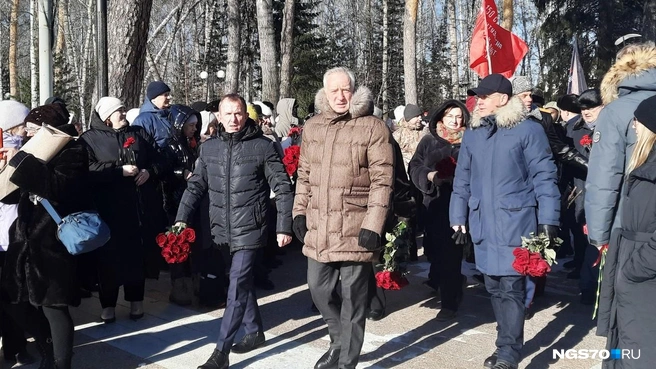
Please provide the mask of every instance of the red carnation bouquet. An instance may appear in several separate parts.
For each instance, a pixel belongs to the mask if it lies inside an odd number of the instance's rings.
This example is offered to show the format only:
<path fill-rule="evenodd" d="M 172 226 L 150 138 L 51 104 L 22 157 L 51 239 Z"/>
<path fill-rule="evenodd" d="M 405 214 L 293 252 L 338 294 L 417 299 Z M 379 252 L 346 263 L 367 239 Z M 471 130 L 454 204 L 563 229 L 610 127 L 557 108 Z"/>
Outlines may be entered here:
<path fill-rule="evenodd" d="M 593 139 L 589 136 L 591 135 L 585 135 L 580 139 L 579 143 L 588 151 L 590 151 L 593 143 Z"/>
<path fill-rule="evenodd" d="M 195 232 L 193 228 L 173 225 L 167 232 L 158 234 L 156 238 L 156 242 L 162 249 L 161 254 L 167 263 L 171 264 L 184 262 L 187 260 L 190 253 L 190 244 L 195 242 L 196 236 Z"/>
<path fill-rule="evenodd" d="M 542 277 L 551 271 L 551 266 L 556 262 L 556 249 L 562 243 L 562 239 L 556 239 L 553 244 L 545 234 L 541 234 L 536 237 L 534 233 L 530 233 L 530 238 L 522 237 L 522 246 L 515 249 L 513 252 L 515 259 L 512 264 L 513 268 L 522 275 L 528 275 L 534 277 Z"/>
<path fill-rule="evenodd" d="M 300 156 L 300 146 L 296 145 L 292 145 L 284 149 L 284 156 L 282 160 L 285 167 L 287 173 L 291 178 L 295 178 L 298 167 Z"/>
<path fill-rule="evenodd" d="M 406 269 L 402 264 L 408 259 L 409 253 L 409 231 L 408 224 L 404 221 L 400 221 L 394 228 L 391 233 L 386 233 L 386 238 L 387 242 L 384 247 L 384 255 L 383 253 L 384 264 L 382 264 L 383 270 L 376 273 L 375 277 L 377 286 L 387 290 L 399 290 L 409 284 L 405 276 L 407 274 Z"/>

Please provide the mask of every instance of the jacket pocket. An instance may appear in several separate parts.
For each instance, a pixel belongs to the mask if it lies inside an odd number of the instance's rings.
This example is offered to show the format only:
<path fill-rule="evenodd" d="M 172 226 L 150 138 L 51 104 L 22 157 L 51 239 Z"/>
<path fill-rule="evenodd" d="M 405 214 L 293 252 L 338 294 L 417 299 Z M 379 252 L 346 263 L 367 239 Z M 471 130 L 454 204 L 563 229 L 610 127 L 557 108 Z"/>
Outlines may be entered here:
<path fill-rule="evenodd" d="M 479 244 L 482 240 L 482 225 L 481 218 L 480 199 L 475 197 L 471 196 L 468 201 L 469 209 L 469 231 L 472 238 L 472 243 Z"/>
<path fill-rule="evenodd" d="M 360 168 L 359 151 L 359 147 L 355 146 L 353 146 L 352 148 L 351 146 L 351 151 L 352 171 L 354 178 L 358 177 L 360 174 Z"/>
<path fill-rule="evenodd" d="M 363 222 L 366 215 L 368 203 L 368 196 L 364 195 L 360 195 L 356 196 L 343 196 L 343 205 L 342 228 L 342 237 L 358 237 Z"/>
<path fill-rule="evenodd" d="M 495 219 L 497 238 L 501 246 L 509 246 L 516 247 L 521 245 L 521 236 L 529 237 L 530 232 L 537 232 L 537 214 L 536 210 L 537 204 L 536 200 L 532 194 L 530 196 L 522 195 L 511 197 L 503 197 L 498 200 L 499 211 Z"/>

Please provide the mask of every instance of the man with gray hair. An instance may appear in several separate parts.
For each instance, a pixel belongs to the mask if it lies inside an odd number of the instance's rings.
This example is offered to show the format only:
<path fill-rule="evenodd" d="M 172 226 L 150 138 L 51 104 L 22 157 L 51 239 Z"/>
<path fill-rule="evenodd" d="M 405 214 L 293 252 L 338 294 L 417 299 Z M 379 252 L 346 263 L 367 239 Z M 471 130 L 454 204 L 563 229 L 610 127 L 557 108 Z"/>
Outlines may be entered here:
<path fill-rule="evenodd" d="M 295 234 L 304 243 L 303 252 L 308 258 L 308 285 L 314 302 L 327 325 L 331 342 L 329 350 L 316 362 L 315 369 L 339 368 L 356 369 L 363 343 L 368 300 L 368 283 L 372 270 L 372 262 L 379 260 L 384 226 L 389 210 L 394 178 L 394 158 L 390 132 L 384 122 L 373 116 L 373 99 L 370 91 L 364 86 L 355 91 L 355 78 L 349 69 L 339 67 L 326 71 L 323 80 L 323 87 L 315 96 L 315 107 L 321 112 L 306 122 L 303 132 L 293 213 Z M 340 286 L 341 298 L 336 290 Z"/>

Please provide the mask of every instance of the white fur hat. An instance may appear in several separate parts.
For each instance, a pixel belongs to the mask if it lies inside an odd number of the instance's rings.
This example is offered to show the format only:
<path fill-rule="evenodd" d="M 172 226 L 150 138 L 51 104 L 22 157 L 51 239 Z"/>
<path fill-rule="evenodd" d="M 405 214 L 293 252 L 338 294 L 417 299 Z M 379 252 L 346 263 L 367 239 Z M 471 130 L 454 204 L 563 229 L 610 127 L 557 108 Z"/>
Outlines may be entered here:
<path fill-rule="evenodd" d="M 95 111 L 97 112 L 99 116 L 102 121 L 106 121 L 113 113 L 124 106 L 120 99 L 113 97 L 107 96 L 101 98 L 97 103 L 95 107 Z"/>
<path fill-rule="evenodd" d="M 200 112 L 202 122 L 200 135 L 207 135 L 208 128 L 211 123 L 217 121 L 217 119 L 214 113 L 207 111 Z"/>
<path fill-rule="evenodd" d="M 140 112 L 139 108 L 131 108 L 126 114 L 126 120 L 131 124 L 136 119 Z"/>
<path fill-rule="evenodd" d="M 405 106 L 403 105 L 399 105 L 401 106 L 397 106 L 394 110 L 394 118 L 395 122 L 398 122 L 403 118 L 404 114 Z"/>
<path fill-rule="evenodd" d="M 13 100 L 4 100 L 0 102 L 0 127 L 5 131 L 9 130 L 24 123 L 26 117 L 31 110 L 21 103 Z"/>

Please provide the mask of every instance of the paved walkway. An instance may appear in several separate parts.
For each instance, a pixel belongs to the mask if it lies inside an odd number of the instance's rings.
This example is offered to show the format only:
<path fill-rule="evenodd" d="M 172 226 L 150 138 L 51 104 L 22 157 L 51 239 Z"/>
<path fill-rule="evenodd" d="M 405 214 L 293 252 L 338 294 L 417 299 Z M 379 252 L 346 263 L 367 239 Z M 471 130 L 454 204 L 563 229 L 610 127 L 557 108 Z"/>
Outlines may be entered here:
<path fill-rule="evenodd" d="M 419 261 L 410 266 L 410 286 L 387 294 L 387 317 L 379 322 L 367 322 L 365 342 L 359 368 L 444 369 L 482 369 L 482 362 L 494 349 L 495 325 L 488 293 L 471 277 L 474 273 L 473 265 L 465 264 L 462 271 L 469 276 L 469 284 L 458 318 L 448 323 L 440 323 L 433 320 L 440 306 L 439 300 L 422 282 L 426 279 L 428 265 L 421 256 Z M 146 291 L 145 318 L 136 322 L 128 319 L 128 304 L 122 301 L 117 309 L 117 322 L 108 326 L 99 322 L 100 306 L 97 297 L 85 299 L 80 307 L 72 309 L 76 326 L 74 369 L 122 369 L 141 368 L 194 369 L 205 361 L 213 349 L 223 310 L 210 311 L 197 308 L 182 308 L 168 302 L 168 274 L 163 274 L 159 281 L 148 281 Z M 305 282 L 306 261 L 298 249 L 289 249 L 283 260 L 285 264 L 270 274 L 277 288 L 273 291 L 258 294 L 268 343 L 254 352 L 242 355 L 231 354 L 231 369 L 311 368 L 328 347 L 327 331 L 321 317 L 310 310 L 311 298 Z M 577 282 L 565 278 L 566 272 L 556 267 L 549 278 L 546 295 L 536 302 L 537 315 L 526 323 L 524 356 L 519 368 L 540 369 L 552 368 L 575 369 L 600 369 L 600 360 L 552 360 L 552 349 L 602 349 L 605 340 L 594 335 L 594 324 L 591 319 L 592 308 L 578 303 Z M 34 344 L 28 349 L 36 355 Z M 23 368 L 36 369 L 38 364 Z"/>

